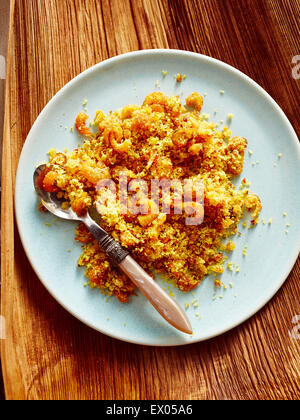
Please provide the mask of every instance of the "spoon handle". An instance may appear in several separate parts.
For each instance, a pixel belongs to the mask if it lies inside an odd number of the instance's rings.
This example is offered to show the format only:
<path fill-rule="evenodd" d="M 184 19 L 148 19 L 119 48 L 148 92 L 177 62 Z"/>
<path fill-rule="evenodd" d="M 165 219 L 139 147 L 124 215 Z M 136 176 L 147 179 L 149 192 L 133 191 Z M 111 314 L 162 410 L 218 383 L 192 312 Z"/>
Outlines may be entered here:
<path fill-rule="evenodd" d="M 192 328 L 190 322 L 185 313 L 178 303 L 156 283 L 129 254 L 119 265 L 120 269 L 126 274 L 139 289 L 164 319 L 177 329 L 188 334 L 192 334 Z"/>
<path fill-rule="evenodd" d="M 192 334 L 192 330 L 190 322 L 185 313 L 178 303 L 173 299 L 153 280 L 151 276 L 147 274 L 141 266 L 130 256 L 128 251 L 122 247 L 120 243 L 116 241 L 103 229 L 96 223 L 89 218 L 89 219 L 83 221 L 85 222 L 90 231 L 102 247 L 113 264 L 118 267 L 128 276 L 165 320 L 179 330 L 188 334 Z"/>

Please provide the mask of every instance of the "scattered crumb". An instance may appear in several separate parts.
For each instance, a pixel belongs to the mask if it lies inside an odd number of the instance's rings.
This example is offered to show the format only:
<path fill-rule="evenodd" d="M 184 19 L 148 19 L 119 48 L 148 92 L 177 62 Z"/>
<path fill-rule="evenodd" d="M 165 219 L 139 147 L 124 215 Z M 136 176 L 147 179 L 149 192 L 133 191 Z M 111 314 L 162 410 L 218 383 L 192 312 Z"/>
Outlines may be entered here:
<path fill-rule="evenodd" d="M 285 233 L 288 234 L 290 232 L 287 230 L 285 230 Z"/>
<path fill-rule="evenodd" d="M 279 160 L 282 156 L 282 153 L 279 153 L 278 156 Z"/>
<path fill-rule="evenodd" d="M 87 104 L 88 100 L 86 99 L 84 99 L 82 103 L 83 107 L 84 106 Z"/>
<path fill-rule="evenodd" d="M 268 220 L 268 224 L 272 224 L 273 220 L 274 219 L 270 218 Z"/>
<path fill-rule="evenodd" d="M 181 73 L 177 73 L 176 76 L 176 82 L 179 83 L 183 80 L 183 75 Z"/>
<path fill-rule="evenodd" d="M 287 215 L 287 213 L 285 212 L 283 212 L 283 217 L 286 217 Z"/>
<path fill-rule="evenodd" d="M 231 120 L 234 118 L 234 114 L 233 113 L 229 113 L 227 116 L 228 119 Z"/>
<path fill-rule="evenodd" d="M 162 70 L 162 75 L 165 77 L 167 74 L 167 70 Z"/>
<path fill-rule="evenodd" d="M 71 131 L 73 134 L 74 130 L 74 128 L 73 125 L 70 129 L 70 133 Z"/>
<path fill-rule="evenodd" d="M 233 263 L 230 261 L 228 261 L 227 266 L 227 268 L 231 271 L 233 271 Z"/>
<path fill-rule="evenodd" d="M 253 151 L 252 150 L 248 150 L 249 155 L 252 155 L 253 153 Z"/>
<path fill-rule="evenodd" d="M 222 283 L 220 280 L 221 279 L 215 279 L 214 283 L 215 287 L 220 287 Z"/>
<path fill-rule="evenodd" d="M 221 90 L 218 92 L 222 95 L 224 95 L 225 91 L 223 90 Z"/>

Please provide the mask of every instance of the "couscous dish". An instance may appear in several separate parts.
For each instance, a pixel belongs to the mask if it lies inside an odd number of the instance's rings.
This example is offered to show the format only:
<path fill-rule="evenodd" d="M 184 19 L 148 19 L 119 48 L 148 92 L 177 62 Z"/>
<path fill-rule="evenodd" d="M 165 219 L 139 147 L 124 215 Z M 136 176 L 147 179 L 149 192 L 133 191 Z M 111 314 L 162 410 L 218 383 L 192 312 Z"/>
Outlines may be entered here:
<path fill-rule="evenodd" d="M 100 214 L 102 227 L 122 244 L 146 271 L 164 273 L 181 290 L 185 292 L 194 289 L 206 275 L 213 273 L 218 275 L 224 271 L 225 253 L 234 250 L 234 243 L 230 237 L 238 233 L 238 223 L 244 216 L 245 210 L 251 211 L 252 226 L 257 223 L 261 205 L 259 197 L 249 191 L 247 181 L 243 180 L 240 188 L 235 188 L 232 182 L 233 177 L 242 173 L 244 157 L 247 141 L 242 137 L 232 137 L 228 126 L 220 130 L 201 112 L 203 97 L 195 92 L 188 96 L 184 107 L 178 96 L 167 96 L 161 92 L 153 92 L 146 97 L 142 105 L 130 105 L 106 115 L 98 110 L 93 121 L 87 126 L 88 115 L 82 112 L 76 117 L 75 126 L 84 141 L 74 151 L 58 152 L 54 149 L 49 152 L 49 159 L 42 183 L 43 188 L 47 191 L 56 193 L 65 208 L 69 206 L 79 215 L 85 213 L 90 206 L 95 206 Z M 100 288 L 103 292 L 114 296 L 122 302 L 127 302 L 130 295 L 135 294 L 135 288 L 129 279 L 112 265 L 96 241 L 84 225 L 80 224 L 76 230 L 76 240 L 82 243 L 83 252 L 77 264 L 84 267 L 90 286 Z M 152 198 L 150 192 L 153 180 L 166 180 L 179 182 L 200 180 L 203 186 L 202 203 L 179 200 L 178 191 L 172 182 L 167 202 L 160 190 L 156 203 Z M 121 174 L 131 188 L 126 189 L 125 208 L 121 208 L 120 186 Z M 194 224 L 186 223 L 188 206 L 198 215 Z M 146 189 L 140 188 L 141 179 Z"/>

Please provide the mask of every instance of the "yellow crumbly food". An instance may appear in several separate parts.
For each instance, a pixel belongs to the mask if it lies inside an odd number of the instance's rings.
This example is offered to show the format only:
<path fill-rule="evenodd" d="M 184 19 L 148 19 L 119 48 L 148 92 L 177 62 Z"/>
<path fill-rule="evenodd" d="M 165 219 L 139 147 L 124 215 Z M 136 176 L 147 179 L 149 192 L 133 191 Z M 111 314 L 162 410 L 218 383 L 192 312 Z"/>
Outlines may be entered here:
<path fill-rule="evenodd" d="M 252 211 L 252 219 L 256 222 L 261 208 L 260 199 L 250 192 L 246 185 L 236 190 L 231 180 L 233 176 L 241 174 L 247 140 L 242 137 L 232 137 L 228 127 L 219 132 L 215 126 L 200 114 L 203 103 L 203 97 L 194 91 L 186 100 L 187 108 L 182 105 L 178 96 L 167 96 L 160 92 L 154 92 L 145 97 L 143 105 L 130 105 L 106 115 L 101 111 L 97 111 L 93 124 L 94 132 L 85 124 L 88 117 L 83 111 L 76 118 L 75 125 L 79 133 L 84 136 L 84 143 L 72 152 L 62 153 L 52 150 L 42 184 L 45 190 L 58 193 L 65 204 L 69 202 L 75 212 L 81 214 L 100 200 L 102 204 L 97 207 L 102 216 L 102 226 L 117 240 L 130 251 L 131 255 L 147 270 L 165 273 L 181 291 L 189 291 L 196 287 L 207 273 L 223 273 L 225 257 L 221 251 L 233 251 L 234 245 L 231 240 L 226 247 L 221 241 L 237 233 L 237 226 L 246 209 Z M 147 214 L 132 214 L 129 209 L 126 214 L 121 214 L 119 202 L 111 199 L 109 190 L 98 190 L 97 185 L 102 179 L 112 179 L 118 186 L 120 170 L 126 174 L 128 180 L 143 179 L 150 185 L 151 179 L 201 179 L 204 186 L 204 219 L 201 225 L 185 225 L 185 214 L 164 214 L 160 207 Z M 134 286 L 126 276 L 113 267 L 98 244 L 84 225 L 80 224 L 76 231 L 76 240 L 83 244 L 83 252 L 78 262 L 78 266 L 85 266 L 90 285 L 99 287 L 104 293 L 113 294 L 122 302 L 127 302 L 130 295 L 135 293 Z M 144 206 L 152 207 L 151 199 L 144 196 L 141 201 Z M 174 196 L 171 195 L 171 209 L 174 204 Z"/>

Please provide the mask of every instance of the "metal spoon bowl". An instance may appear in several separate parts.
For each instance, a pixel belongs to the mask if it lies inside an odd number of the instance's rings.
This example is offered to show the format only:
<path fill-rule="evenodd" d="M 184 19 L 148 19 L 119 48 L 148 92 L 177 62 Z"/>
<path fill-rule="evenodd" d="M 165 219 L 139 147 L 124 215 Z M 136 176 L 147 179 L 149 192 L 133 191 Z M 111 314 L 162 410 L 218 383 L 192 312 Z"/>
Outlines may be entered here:
<path fill-rule="evenodd" d="M 166 321 L 179 330 L 188 334 L 192 334 L 192 328 L 190 322 L 185 313 L 178 303 L 167 294 L 143 269 L 129 254 L 130 253 L 116 241 L 98 224 L 93 219 L 88 210 L 83 216 L 79 216 L 72 210 L 71 206 L 66 210 L 61 207 L 62 202 L 57 197 L 55 193 L 51 193 L 44 190 L 40 187 L 40 180 L 45 169 L 46 165 L 44 164 L 36 168 L 33 175 L 33 181 L 36 192 L 41 199 L 42 203 L 47 210 L 58 217 L 63 219 L 83 222 L 100 244 L 113 264 L 124 272 L 139 289 Z"/>

